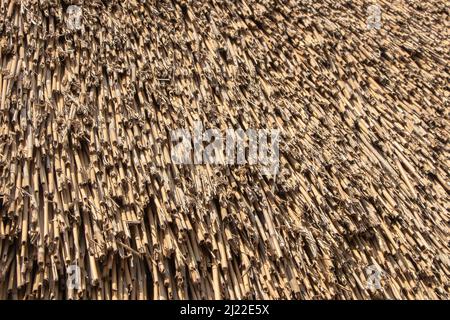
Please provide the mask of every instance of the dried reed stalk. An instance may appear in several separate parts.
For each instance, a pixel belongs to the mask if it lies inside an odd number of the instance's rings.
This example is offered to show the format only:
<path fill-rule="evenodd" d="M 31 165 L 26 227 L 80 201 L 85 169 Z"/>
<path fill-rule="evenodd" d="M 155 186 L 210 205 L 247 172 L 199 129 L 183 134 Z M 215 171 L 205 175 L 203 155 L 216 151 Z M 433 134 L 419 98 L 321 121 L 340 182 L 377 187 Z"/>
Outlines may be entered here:
<path fill-rule="evenodd" d="M 366 30 L 368 2 L 326 0 L 312 3 L 294 0 L 178 1 L 114 1 L 0 0 L 0 299 L 290 299 L 449 298 L 448 97 L 449 70 L 448 13 L 445 1 L 377 1 L 382 9 L 382 29 Z M 280 128 L 283 132 L 280 156 L 281 172 L 274 180 L 260 175 L 256 166 L 173 165 L 170 160 L 170 129 L 191 128 L 198 119 L 208 128 Z M 367 266 L 376 265 L 385 271 L 380 290 L 367 289 Z M 67 5 L 80 5 L 83 15 L 81 30 L 68 28 Z M 82 275 L 79 289 L 66 286 L 68 266 L 79 265 Z"/>

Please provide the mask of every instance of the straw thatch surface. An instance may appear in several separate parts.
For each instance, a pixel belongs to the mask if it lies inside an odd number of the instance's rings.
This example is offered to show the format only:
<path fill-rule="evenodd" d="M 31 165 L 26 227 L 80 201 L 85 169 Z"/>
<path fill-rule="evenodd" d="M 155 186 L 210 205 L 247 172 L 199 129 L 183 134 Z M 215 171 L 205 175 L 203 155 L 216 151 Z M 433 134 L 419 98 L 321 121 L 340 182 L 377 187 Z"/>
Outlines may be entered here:
<path fill-rule="evenodd" d="M 143 1 L 132 0 L 112 1 L 0 0 L 0 299 L 69 298 L 100 299 L 299 298 L 449 298 L 449 188 L 448 115 L 449 49 L 446 1 L 377 1 L 382 9 L 382 29 L 366 29 L 368 1 L 239 0 L 233 1 Z M 176 166 L 170 163 L 170 129 L 190 127 L 199 119 L 206 127 L 231 128 L 281 128 L 280 174 L 274 179 L 261 175 L 255 166 Z M 67 28 L 66 5 L 77 4 L 84 10 L 81 31 Z M 75 263 L 82 269 L 82 284 L 78 290 L 66 289 L 67 267 Z M 374 265 L 383 270 L 382 288 L 367 290 L 367 267 Z"/>

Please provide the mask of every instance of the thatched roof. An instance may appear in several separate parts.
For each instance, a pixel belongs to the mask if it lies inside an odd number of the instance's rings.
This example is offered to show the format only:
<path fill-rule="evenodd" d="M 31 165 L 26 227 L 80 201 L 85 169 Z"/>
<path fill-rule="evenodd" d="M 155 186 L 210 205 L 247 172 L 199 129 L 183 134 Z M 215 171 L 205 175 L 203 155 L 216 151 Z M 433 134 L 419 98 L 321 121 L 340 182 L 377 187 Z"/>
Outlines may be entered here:
<path fill-rule="evenodd" d="M 377 1 L 382 13 L 380 29 L 367 27 L 369 1 L 235 0 L 115 1 L 1 0 L 0 5 L 0 293 L 2 299 L 66 298 L 107 299 L 263 298 L 268 299 L 449 298 L 449 107 L 449 37 L 447 1 Z M 261 175 L 256 166 L 220 165 L 176 165 L 171 162 L 170 129 L 192 128 L 196 120 L 208 128 L 280 128 L 280 172 L 274 177 Z M 73 289 L 65 285 L 70 265 L 81 267 L 81 285 Z M 66 7 L 72 3 L 82 8 L 81 26 L 72 24 Z M 371 267 L 383 272 L 379 288 L 369 288 Z"/>

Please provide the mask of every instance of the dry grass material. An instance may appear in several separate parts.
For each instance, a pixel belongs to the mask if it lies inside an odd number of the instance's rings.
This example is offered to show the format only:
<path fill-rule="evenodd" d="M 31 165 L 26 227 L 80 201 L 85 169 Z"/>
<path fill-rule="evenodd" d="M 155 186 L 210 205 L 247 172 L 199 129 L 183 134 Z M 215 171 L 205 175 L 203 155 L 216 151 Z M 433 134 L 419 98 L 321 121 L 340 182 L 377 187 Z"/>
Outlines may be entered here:
<path fill-rule="evenodd" d="M 374 298 L 449 299 L 449 89 L 449 34 L 447 1 L 377 1 L 382 10 L 382 29 L 367 30 L 367 1 L 238 0 L 234 1 L 127 1 L 0 0 L 0 299 L 369 299 Z M 172 165 L 170 158 L 172 128 L 192 128 L 195 121 L 202 121 L 206 128 L 281 128 L 280 174 L 274 179 L 261 175 L 256 166 Z M 77 4 L 84 10 L 81 31 L 67 28 L 66 5 Z M 380 289 L 367 289 L 367 268 L 373 264 L 384 271 Z M 74 263 L 81 268 L 82 280 L 79 290 L 66 287 L 67 268 Z"/>

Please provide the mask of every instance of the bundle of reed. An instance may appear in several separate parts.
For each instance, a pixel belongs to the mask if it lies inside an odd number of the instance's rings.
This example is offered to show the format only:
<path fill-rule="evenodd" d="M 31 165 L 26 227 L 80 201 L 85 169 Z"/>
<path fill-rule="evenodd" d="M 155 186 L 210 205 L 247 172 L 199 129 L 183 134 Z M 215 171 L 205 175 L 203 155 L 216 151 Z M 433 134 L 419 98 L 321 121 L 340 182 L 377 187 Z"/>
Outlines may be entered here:
<path fill-rule="evenodd" d="M 449 72 L 448 9 L 444 0 L 376 1 L 382 13 L 380 28 L 367 28 L 369 1 L 226 0 L 133 0 L 120 1 L 0 0 L 0 299 L 360 299 L 383 298 L 408 299 L 449 299 L 449 215 L 448 90 Z M 256 165 L 176 165 L 171 160 L 171 129 L 192 128 L 198 120 L 207 128 L 277 128 L 281 130 L 280 169 L 276 177 L 263 176 Z M 77 287 L 67 286 L 68 270 L 75 264 L 82 273 Z M 81 25 L 70 25 L 69 4 L 81 8 Z M 382 271 L 379 286 L 370 288 L 373 266 Z"/>

